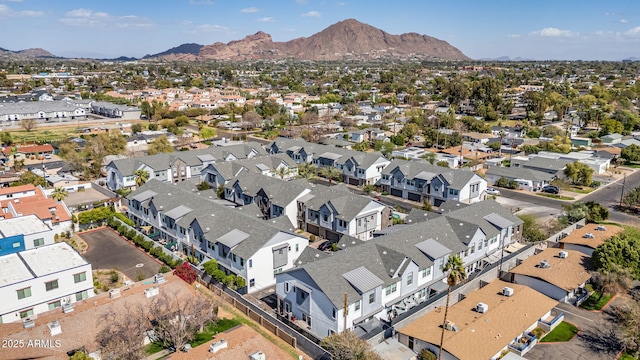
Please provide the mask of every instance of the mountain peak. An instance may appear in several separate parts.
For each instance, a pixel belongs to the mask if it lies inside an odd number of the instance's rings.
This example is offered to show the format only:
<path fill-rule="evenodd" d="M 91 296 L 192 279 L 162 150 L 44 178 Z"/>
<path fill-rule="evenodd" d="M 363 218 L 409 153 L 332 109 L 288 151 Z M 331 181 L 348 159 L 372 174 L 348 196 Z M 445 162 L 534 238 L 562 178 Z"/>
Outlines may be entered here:
<path fill-rule="evenodd" d="M 209 45 L 202 46 L 196 54 L 195 48 L 191 46 L 189 54 L 194 56 L 194 60 L 236 60 L 293 58 L 308 60 L 336 60 L 350 58 L 366 58 L 371 59 L 393 57 L 399 58 L 416 57 L 424 57 L 455 60 L 469 59 L 461 51 L 444 41 L 425 35 L 414 33 L 407 33 L 399 35 L 392 35 L 370 25 L 351 18 L 338 22 L 307 38 L 303 37 L 284 42 L 273 42 L 271 35 L 261 31 L 238 40 L 231 41 L 226 44 L 219 42 Z M 176 51 L 167 51 L 173 55 Z M 163 56 L 167 52 L 156 55 Z"/>

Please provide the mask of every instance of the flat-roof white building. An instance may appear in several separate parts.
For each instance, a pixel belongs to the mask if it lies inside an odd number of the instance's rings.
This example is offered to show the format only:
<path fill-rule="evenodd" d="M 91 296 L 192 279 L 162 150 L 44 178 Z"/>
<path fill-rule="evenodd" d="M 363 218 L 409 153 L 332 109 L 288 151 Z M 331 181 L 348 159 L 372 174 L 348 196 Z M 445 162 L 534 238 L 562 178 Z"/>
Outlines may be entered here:
<path fill-rule="evenodd" d="M 31 249 L 40 246 L 49 245 L 54 243 L 54 238 L 55 234 L 54 230 L 41 220 L 34 214 L 25 216 L 0 220 L 0 256 L 8 254 Z"/>
<path fill-rule="evenodd" d="M 50 245 L 38 247 L 33 249 L 6 255 L 0 257 L 0 311 L 0 323 L 8 323 L 18 321 L 26 317 L 53 310 L 64 305 L 73 303 L 94 296 L 91 265 L 67 243 L 55 243 Z"/>

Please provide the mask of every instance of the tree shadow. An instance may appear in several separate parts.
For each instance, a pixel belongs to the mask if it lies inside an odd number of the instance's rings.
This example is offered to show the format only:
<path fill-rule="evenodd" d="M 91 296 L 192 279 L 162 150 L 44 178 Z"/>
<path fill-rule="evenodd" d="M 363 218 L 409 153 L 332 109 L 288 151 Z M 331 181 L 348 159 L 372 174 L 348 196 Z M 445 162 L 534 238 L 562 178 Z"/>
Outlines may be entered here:
<path fill-rule="evenodd" d="M 619 353 L 623 350 L 624 346 L 616 331 L 613 329 L 609 329 L 603 332 L 589 330 L 581 331 L 577 336 L 583 341 L 588 349 L 593 352 L 602 355 L 615 355 Z"/>

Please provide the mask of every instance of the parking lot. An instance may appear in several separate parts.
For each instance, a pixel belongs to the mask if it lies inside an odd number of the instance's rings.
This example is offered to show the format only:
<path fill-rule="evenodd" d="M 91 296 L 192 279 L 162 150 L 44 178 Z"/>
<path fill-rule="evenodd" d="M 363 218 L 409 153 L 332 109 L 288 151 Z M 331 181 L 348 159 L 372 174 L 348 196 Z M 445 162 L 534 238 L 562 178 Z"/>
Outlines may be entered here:
<path fill-rule="evenodd" d="M 133 281 L 138 281 L 139 278 L 148 278 L 157 273 L 161 265 L 153 258 L 122 238 L 115 232 L 108 228 L 98 230 L 79 234 L 78 235 L 88 244 L 88 250 L 84 255 L 87 260 L 91 263 L 94 270 L 101 269 L 115 269 L 122 272 Z"/>

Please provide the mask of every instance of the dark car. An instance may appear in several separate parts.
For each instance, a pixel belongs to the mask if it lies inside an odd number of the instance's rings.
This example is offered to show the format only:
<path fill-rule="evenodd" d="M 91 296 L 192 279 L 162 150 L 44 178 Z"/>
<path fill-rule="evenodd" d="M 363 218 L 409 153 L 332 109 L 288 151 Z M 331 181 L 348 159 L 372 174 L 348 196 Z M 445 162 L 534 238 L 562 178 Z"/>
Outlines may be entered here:
<path fill-rule="evenodd" d="M 553 194 L 559 194 L 559 188 L 555 186 L 544 186 L 541 191 L 541 192 Z"/>
<path fill-rule="evenodd" d="M 318 250 L 322 251 L 326 251 L 331 249 L 332 245 L 332 242 L 330 241 L 325 241 L 318 246 Z"/>

